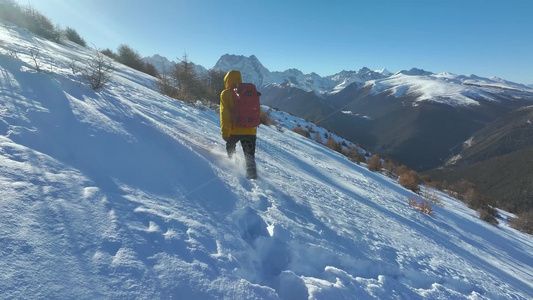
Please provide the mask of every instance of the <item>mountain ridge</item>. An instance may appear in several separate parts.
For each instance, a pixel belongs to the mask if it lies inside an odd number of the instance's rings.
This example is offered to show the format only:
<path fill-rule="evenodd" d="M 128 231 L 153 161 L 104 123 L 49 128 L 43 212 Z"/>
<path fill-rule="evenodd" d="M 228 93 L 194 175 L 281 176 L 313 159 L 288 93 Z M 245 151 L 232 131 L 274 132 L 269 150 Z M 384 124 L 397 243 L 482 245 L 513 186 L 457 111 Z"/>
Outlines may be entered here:
<path fill-rule="evenodd" d="M 293 87 L 302 89 L 306 91 L 315 91 L 317 95 L 337 93 L 351 84 L 372 85 L 374 94 L 386 92 L 394 96 L 401 96 L 406 93 L 419 94 L 418 101 L 435 101 L 453 106 L 462 105 L 477 105 L 480 100 L 489 101 L 493 99 L 492 94 L 497 92 L 510 94 L 512 93 L 533 95 L 533 88 L 527 85 L 516 83 L 495 77 L 487 78 L 474 75 L 457 75 L 449 72 L 435 73 L 414 67 L 409 70 L 403 70 L 393 73 L 385 68 L 373 71 L 365 67 L 355 71 L 349 71 L 343 70 L 335 74 L 322 77 L 314 72 L 306 74 L 295 68 L 290 68 L 284 71 L 269 71 L 259 60 L 255 55 L 247 56 L 241 55 L 223 54 L 212 69 L 226 71 L 233 69 L 240 70 L 245 80 L 260 86 L 265 86 L 269 84 L 288 84 Z M 157 55 L 146 59 L 158 65 L 154 57 L 161 57 Z M 203 74 L 208 70 L 203 66 L 197 72 Z M 507 98 L 520 97 L 522 95 L 511 95 Z M 451 98 L 455 99 L 450 102 Z"/>

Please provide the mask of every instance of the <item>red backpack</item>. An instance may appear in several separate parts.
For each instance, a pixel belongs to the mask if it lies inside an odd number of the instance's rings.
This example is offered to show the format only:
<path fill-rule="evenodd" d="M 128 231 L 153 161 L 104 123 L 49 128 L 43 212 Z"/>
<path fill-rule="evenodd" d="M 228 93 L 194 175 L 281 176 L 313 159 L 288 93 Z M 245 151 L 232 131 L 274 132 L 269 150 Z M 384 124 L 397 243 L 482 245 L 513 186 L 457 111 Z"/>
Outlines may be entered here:
<path fill-rule="evenodd" d="M 260 126 L 261 121 L 261 117 L 260 102 L 259 97 L 261 94 L 256 90 L 256 86 L 251 83 L 241 83 L 234 90 L 233 126 L 242 127 L 248 128 Z"/>

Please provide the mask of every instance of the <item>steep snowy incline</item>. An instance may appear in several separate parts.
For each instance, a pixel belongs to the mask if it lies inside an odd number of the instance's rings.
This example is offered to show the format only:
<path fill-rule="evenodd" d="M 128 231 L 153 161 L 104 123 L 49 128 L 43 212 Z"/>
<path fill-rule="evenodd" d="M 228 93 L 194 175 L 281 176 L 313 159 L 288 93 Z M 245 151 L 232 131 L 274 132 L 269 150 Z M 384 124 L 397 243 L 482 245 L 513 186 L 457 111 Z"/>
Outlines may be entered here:
<path fill-rule="evenodd" d="M 69 65 L 74 59 L 83 63 L 92 51 L 71 44 L 57 45 L 17 29 L 1 26 L 0 31 L 0 248 L 0 295 L 5 298 L 42 299 L 527 299 L 533 295 L 533 243 L 531 238 L 504 225 L 496 227 L 482 221 L 460 202 L 442 195 L 444 207 L 434 207 L 436 215 L 426 216 L 408 207 L 407 198 L 414 195 L 386 177 L 354 164 L 336 152 L 292 132 L 265 126 L 259 127 L 257 157 L 259 180 L 251 182 L 244 177 L 242 151 L 234 161 L 227 158 L 220 136 L 218 113 L 162 96 L 155 90 L 155 79 L 118 64 L 113 77 L 105 89 L 93 91 L 71 74 Z M 50 64 L 51 73 L 36 73 L 30 53 L 33 47 L 41 48 L 39 60 Z"/>

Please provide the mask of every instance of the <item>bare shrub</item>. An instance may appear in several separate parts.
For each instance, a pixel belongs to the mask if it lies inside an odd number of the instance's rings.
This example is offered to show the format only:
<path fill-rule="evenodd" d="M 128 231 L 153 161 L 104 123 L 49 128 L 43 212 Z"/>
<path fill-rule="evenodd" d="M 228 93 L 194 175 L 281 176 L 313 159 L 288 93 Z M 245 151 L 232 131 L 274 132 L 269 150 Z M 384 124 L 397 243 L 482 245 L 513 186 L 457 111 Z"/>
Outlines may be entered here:
<path fill-rule="evenodd" d="M 33 62 L 33 64 L 37 72 L 41 72 L 43 71 L 42 68 L 43 64 L 40 57 L 40 50 L 36 48 L 31 48 L 30 51 L 30 56 Z"/>
<path fill-rule="evenodd" d="M 380 155 L 375 154 L 371 156 L 367 162 L 367 166 L 370 171 L 379 171 L 382 167 L 381 160 L 379 156 Z"/>
<path fill-rule="evenodd" d="M 497 214 L 497 211 L 493 208 L 487 205 L 486 205 L 478 209 L 479 218 L 483 220 L 494 225 L 498 225 L 499 223 L 496 218 Z"/>
<path fill-rule="evenodd" d="M 409 206 L 414 208 L 425 214 L 430 215 L 434 214 L 433 213 L 432 204 L 424 200 L 419 201 L 416 197 L 412 197 L 412 196 L 408 198 L 408 200 Z"/>
<path fill-rule="evenodd" d="M 480 192 L 474 187 L 472 187 L 467 189 L 464 193 L 460 194 L 462 199 L 461 200 L 465 202 L 469 208 L 475 209 L 477 210 L 482 208 L 487 205 L 487 200 L 484 195 Z"/>
<path fill-rule="evenodd" d="M 425 185 L 424 184 L 420 190 L 420 194 L 422 198 L 423 199 L 427 202 L 440 206 L 442 206 L 443 205 L 441 199 L 435 190 Z"/>
<path fill-rule="evenodd" d="M 516 218 L 509 218 L 510 225 L 514 228 L 523 232 L 533 235 L 533 210 L 530 210 L 525 212 L 518 214 Z"/>
<path fill-rule="evenodd" d="M 398 165 L 392 160 L 387 158 L 383 164 L 383 167 L 385 170 L 387 174 L 387 176 L 391 177 L 391 178 L 395 176 L 395 171 Z"/>
<path fill-rule="evenodd" d="M 325 145 L 329 148 L 340 153 L 342 153 L 342 148 L 341 144 L 340 144 L 332 137 L 330 137 L 327 141 Z"/>
<path fill-rule="evenodd" d="M 429 181 L 425 181 L 425 185 L 427 185 L 427 186 L 438 190 L 443 191 L 445 190 L 446 184 L 443 182 L 435 181 L 431 180 Z"/>
<path fill-rule="evenodd" d="M 432 206 L 429 202 L 425 201 L 421 201 L 420 205 L 419 203 L 419 208 L 421 212 L 428 215 L 432 215 L 433 213 Z"/>
<path fill-rule="evenodd" d="M 95 49 L 93 57 L 92 55 L 87 62 L 85 67 L 79 67 L 74 60 L 71 64 L 71 67 L 73 74 L 80 74 L 81 76 L 94 91 L 105 86 L 105 84 L 109 81 L 113 74 L 113 66 L 112 62 L 96 49 Z"/>
<path fill-rule="evenodd" d="M 152 64 L 148 62 L 145 62 L 145 73 L 146 73 L 152 76 L 157 78 L 158 74 L 158 72 L 155 66 Z"/>
<path fill-rule="evenodd" d="M 277 123 L 275 119 L 270 116 L 270 110 L 266 111 L 262 111 L 261 118 L 261 124 L 268 126 L 275 125 Z"/>
<path fill-rule="evenodd" d="M 158 75 L 158 80 L 156 84 L 158 89 L 160 93 L 168 96 L 173 98 L 177 98 L 178 92 L 177 82 L 170 76 L 164 73 Z"/>
<path fill-rule="evenodd" d="M 410 171 L 410 172 L 402 174 L 398 179 L 398 183 L 407 189 L 408 189 L 414 192 L 418 192 L 419 190 L 419 180 L 417 179 L 416 172 L 412 171 Z"/>
<path fill-rule="evenodd" d="M 419 203 L 417 198 L 412 196 L 411 195 L 408 199 L 409 206 L 412 207 L 418 207 L 418 203 Z"/>
<path fill-rule="evenodd" d="M 461 181 L 451 184 L 448 187 L 448 192 L 450 196 L 455 197 L 460 200 L 465 200 L 465 196 L 468 192 L 472 196 L 476 189 L 474 184 L 470 182 L 465 180 L 461 180 Z"/>
<path fill-rule="evenodd" d="M 299 125 L 295 127 L 292 131 L 301 135 L 305 137 L 310 138 L 310 134 L 307 130 L 303 128 Z"/>
<path fill-rule="evenodd" d="M 397 176 L 399 177 L 404 174 L 409 172 L 410 170 L 407 166 L 403 165 L 400 165 L 396 167 L 394 171 L 396 175 Z"/>
<path fill-rule="evenodd" d="M 350 147 L 349 149 L 344 151 L 345 156 L 347 156 L 351 161 L 356 163 L 359 164 L 366 161 L 366 158 L 364 154 L 362 153 L 360 153 L 358 149 L 354 147 Z"/>

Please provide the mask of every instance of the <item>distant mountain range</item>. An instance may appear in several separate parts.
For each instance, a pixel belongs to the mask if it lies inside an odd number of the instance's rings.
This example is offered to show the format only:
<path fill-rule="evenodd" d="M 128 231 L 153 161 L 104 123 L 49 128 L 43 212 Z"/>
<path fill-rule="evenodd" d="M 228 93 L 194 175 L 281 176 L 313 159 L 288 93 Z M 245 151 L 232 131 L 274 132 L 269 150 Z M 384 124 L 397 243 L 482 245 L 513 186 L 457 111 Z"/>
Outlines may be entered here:
<path fill-rule="evenodd" d="M 414 68 L 393 73 L 386 69 L 378 70 L 371 70 L 365 67 L 356 71 L 348 71 L 344 70 L 336 74 L 324 77 L 315 73 L 305 74 L 297 69 L 288 69 L 282 72 L 276 71 L 272 72 L 262 65 L 258 58 L 254 55 L 248 56 L 224 54 L 218 61 L 212 69 L 227 71 L 235 69 L 241 71 L 244 80 L 263 87 L 272 84 L 287 87 L 297 88 L 307 91 L 312 91 L 320 95 L 329 95 L 337 93 L 354 83 L 361 86 L 372 86 L 371 93 L 376 94 L 384 92 L 396 97 L 400 97 L 407 94 L 417 95 L 416 100 L 421 101 L 428 100 L 453 105 L 477 105 L 479 100 L 491 100 L 495 98 L 493 94 L 506 94 L 512 98 L 520 99 L 522 92 L 533 93 L 532 86 L 515 83 L 498 78 L 485 78 L 474 75 L 457 75 L 450 73 L 435 74 L 421 69 Z M 143 58 L 152 64 L 161 72 L 171 68 L 173 62 L 159 55 Z M 197 74 L 203 74 L 207 72 L 206 67 L 195 64 Z"/>
<path fill-rule="evenodd" d="M 416 101 L 422 101 L 427 100 L 455 106 L 464 105 L 477 105 L 479 100 L 492 100 L 498 98 L 502 93 L 505 97 L 520 99 L 523 93 L 533 93 L 533 89 L 525 85 L 511 82 L 498 78 L 485 78 L 474 75 L 457 75 L 449 73 L 442 73 L 438 74 L 415 68 L 408 70 L 403 70 L 394 74 L 385 69 L 373 71 L 365 67 L 357 71 L 342 71 L 334 75 L 322 77 L 315 73 L 305 74 L 296 69 L 290 69 L 283 72 L 271 72 L 261 64 L 257 58 L 253 55 L 249 57 L 227 54 L 222 56 L 213 68 L 225 71 L 236 69 L 241 71 L 245 79 L 260 86 L 274 84 L 293 87 L 327 96 L 341 91 L 353 83 L 363 87 L 370 86 L 373 94 L 387 93 L 395 97 L 400 97 L 406 95 L 416 95 Z"/>

